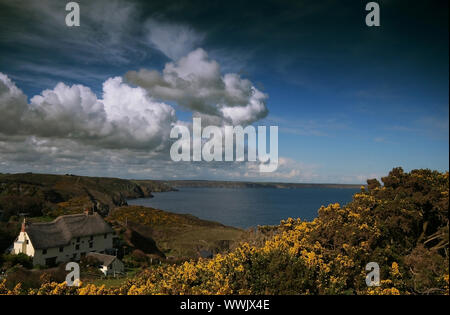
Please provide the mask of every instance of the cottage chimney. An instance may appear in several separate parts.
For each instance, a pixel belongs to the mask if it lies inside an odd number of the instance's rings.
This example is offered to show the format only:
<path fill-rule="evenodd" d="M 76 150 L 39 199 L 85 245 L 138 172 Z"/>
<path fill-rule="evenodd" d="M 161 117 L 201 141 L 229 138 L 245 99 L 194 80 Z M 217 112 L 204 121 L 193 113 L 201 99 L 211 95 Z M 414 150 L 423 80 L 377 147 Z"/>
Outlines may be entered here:
<path fill-rule="evenodd" d="M 26 220 L 24 217 L 21 228 L 21 232 L 25 232 L 27 223 L 26 224 Z"/>

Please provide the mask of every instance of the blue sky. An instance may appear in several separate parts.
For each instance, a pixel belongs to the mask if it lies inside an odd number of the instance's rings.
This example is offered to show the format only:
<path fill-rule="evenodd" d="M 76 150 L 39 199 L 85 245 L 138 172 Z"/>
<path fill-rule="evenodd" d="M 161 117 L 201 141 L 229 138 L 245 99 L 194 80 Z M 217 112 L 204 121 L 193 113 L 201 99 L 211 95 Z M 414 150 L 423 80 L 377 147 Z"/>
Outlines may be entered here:
<path fill-rule="evenodd" d="M 60 81 L 69 86 L 79 84 L 89 88 L 100 100 L 104 81 L 117 76 L 124 77 L 131 71 L 146 69 L 162 72 L 167 63 L 174 63 L 199 48 L 220 65 L 221 74 L 232 73 L 249 80 L 253 86 L 267 95 L 265 102 L 268 112 L 265 118 L 256 115 L 251 124 L 279 125 L 279 154 L 284 160 L 277 173 L 265 176 L 250 172 L 241 165 L 175 165 L 154 154 L 145 155 L 134 148 L 114 146 L 101 142 L 101 150 L 95 149 L 99 144 L 73 138 L 74 131 L 62 137 L 61 128 L 46 132 L 0 129 L 0 172 L 40 171 L 44 172 L 148 178 L 186 178 L 310 182 L 362 183 L 368 178 L 385 176 L 392 167 L 401 166 L 405 169 L 428 168 L 446 171 L 449 165 L 448 48 L 448 3 L 441 1 L 379 1 L 381 12 L 381 26 L 368 28 L 364 22 L 366 1 L 225 1 L 142 1 L 79 1 L 81 9 L 81 27 L 68 29 L 64 24 L 64 1 L 43 1 L 36 3 L 4 0 L 0 12 L 0 71 L 30 99 L 47 89 L 52 90 Z M 194 110 L 176 99 L 159 96 L 152 89 L 151 96 L 175 109 L 177 120 L 188 122 Z M 74 153 L 70 148 L 80 145 Z M 9 111 L 5 104 L 0 110 Z"/>

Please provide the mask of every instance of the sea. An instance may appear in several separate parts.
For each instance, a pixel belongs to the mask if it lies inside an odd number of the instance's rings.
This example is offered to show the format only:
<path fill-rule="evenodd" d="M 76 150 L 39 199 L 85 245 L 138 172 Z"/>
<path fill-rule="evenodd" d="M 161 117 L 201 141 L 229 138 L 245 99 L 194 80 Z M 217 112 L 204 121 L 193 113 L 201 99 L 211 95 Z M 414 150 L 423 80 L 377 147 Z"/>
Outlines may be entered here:
<path fill-rule="evenodd" d="M 276 225 L 282 220 L 290 217 L 305 220 L 313 220 L 318 214 L 318 210 L 321 206 L 337 202 L 343 205 L 351 201 L 352 195 L 360 190 L 353 188 L 322 188 L 324 187 L 286 189 L 264 188 L 190 188 L 178 188 L 178 191 L 155 193 L 153 198 L 143 198 L 127 200 L 129 205 L 138 205 L 150 207 L 181 214 L 191 214 L 201 219 L 219 222 L 225 225 L 243 228 L 255 227 L 259 225 Z"/>

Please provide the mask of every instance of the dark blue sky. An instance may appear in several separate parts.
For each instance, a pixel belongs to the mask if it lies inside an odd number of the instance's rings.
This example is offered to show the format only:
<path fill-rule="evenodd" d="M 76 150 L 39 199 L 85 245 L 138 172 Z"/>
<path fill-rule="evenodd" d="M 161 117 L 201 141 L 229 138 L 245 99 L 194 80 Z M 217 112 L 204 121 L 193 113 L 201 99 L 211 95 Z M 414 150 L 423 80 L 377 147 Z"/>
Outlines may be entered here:
<path fill-rule="evenodd" d="M 86 85 L 101 98 L 103 82 L 110 77 L 122 76 L 129 71 L 143 68 L 161 71 L 166 63 L 177 60 L 196 48 L 201 48 L 220 64 L 223 73 L 237 73 L 246 78 L 267 95 L 268 116 L 254 124 L 275 124 L 279 126 L 279 154 L 287 160 L 292 169 L 301 169 L 301 176 L 294 172 L 292 178 L 274 176 L 273 180 L 303 181 L 363 182 L 365 178 L 383 176 L 393 167 L 402 166 L 406 169 L 421 168 L 448 170 L 449 129 L 448 84 L 448 1 L 378 1 L 381 9 L 381 26 L 368 28 L 364 23 L 366 1 L 116 1 L 98 4 L 92 11 L 90 1 L 79 1 L 81 9 L 81 27 L 68 29 L 64 24 L 66 1 L 40 1 L 38 5 L 23 1 L 1 0 L 0 5 L 0 71 L 6 75 L 30 98 L 45 89 L 53 89 L 58 82 Z M 162 25 L 165 31 L 183 33 L 175 41 L 168 37 L 147 34 Z M 166 101 L 175 108 L 178 119 L 189 121 L 192 112 L 178 106 L 176 102 Z M 96 165 L 91 171 L 87 169 L 80 172 L 127 176 L 133 174 L 111 171 Z M 201 177 L 216 178 L 214 173 L 205 172 Z"/>

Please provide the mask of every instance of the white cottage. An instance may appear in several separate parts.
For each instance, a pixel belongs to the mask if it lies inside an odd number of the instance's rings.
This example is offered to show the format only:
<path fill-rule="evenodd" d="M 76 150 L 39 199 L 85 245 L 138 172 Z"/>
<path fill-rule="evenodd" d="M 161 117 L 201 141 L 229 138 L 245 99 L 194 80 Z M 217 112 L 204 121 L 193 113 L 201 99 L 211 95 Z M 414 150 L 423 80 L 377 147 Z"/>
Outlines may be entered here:
<path fill-rule="evenodd" d="M 95 252 L 90 252 L 92 253 L 88 253 L 86 257 L 91 257 L 97 261 L 99 265 L 98 266 L 105 276 L 108 275 L 112 275 L 116 276 L 116 274 L 120 274 L 124 273 L 124 266 L 123 262 L 119 260 L 116 256 L 108 255 Z"/>
<path fill-rule="evenodd" d="M 58 217 L 53 222 L 27 224 L 25 220 L 22 224 L 21 232 L 14 243 L 14 247 L 12 253 L 16 254 L 23 253 L 33 258 L 33 265 L 50 266 L 63 262 L 79 260 L 90 252 L 95 252 L 104 253 L 113 247 L 113 242 L 114 232 L 110 225 L 97 213 L 92 214 L 86 213 L 82 214 L 66 215 Z"/>

